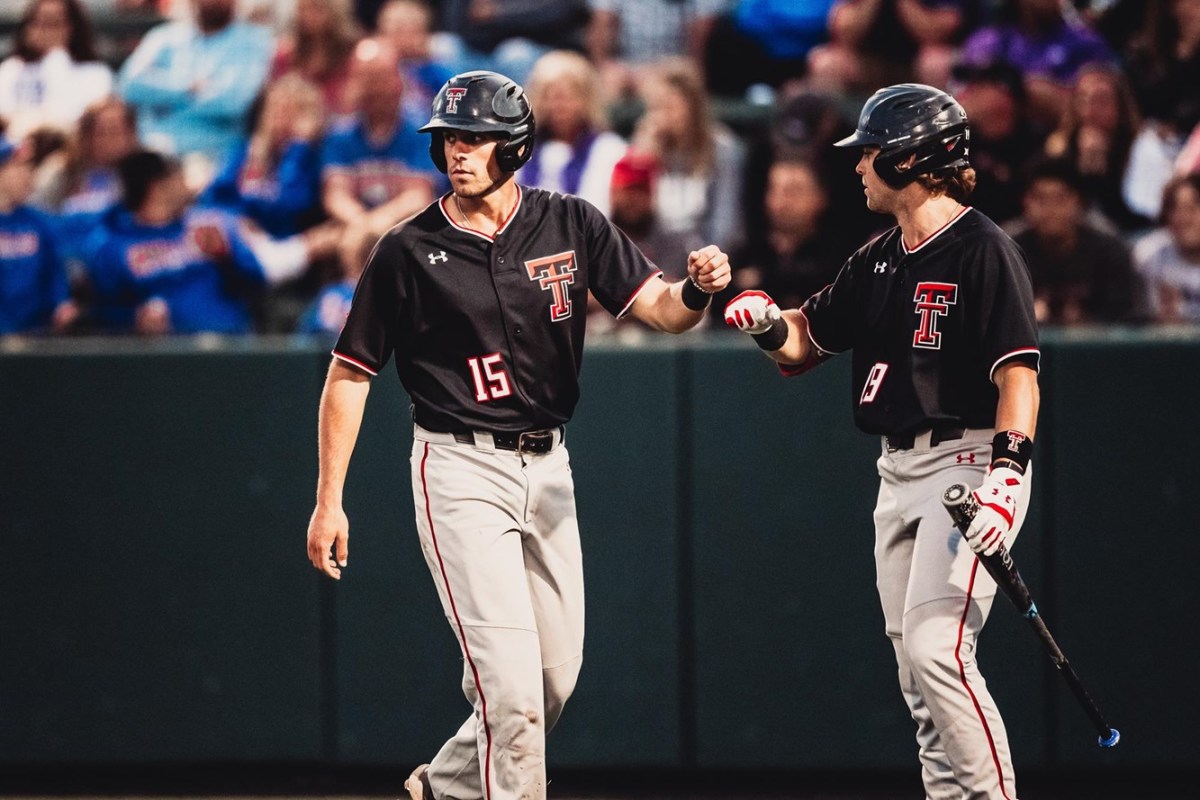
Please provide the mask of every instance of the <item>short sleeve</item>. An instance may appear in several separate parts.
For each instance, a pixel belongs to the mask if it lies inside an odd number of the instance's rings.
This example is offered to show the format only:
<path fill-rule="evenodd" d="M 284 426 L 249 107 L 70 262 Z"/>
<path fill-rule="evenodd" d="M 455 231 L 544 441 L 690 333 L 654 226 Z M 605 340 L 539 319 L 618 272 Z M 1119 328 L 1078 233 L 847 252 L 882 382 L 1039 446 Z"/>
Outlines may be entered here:
<path fill-rule="evenodd" d="M 979 284 L 968 302 L 976 327 L 975 333 L 991 380 L 1000 365 L 1017 359 L 1038 369 L 1040 354 L 1030 271 L 1024 254 L 1016 243 L 1006 237 L 983 239 L 971 258 L 977 264 Z"/>
<path fill-rule="evenodd" d="M 591 205 L 582 200 L 572 200 L 583 208 L 589 268 L 589 289 L 605 309 L 618 318 L 625 315 L 644 286 L 653 278 L 662 274 L 661 270 L 651 263 L 630 239 Z"/>
<path fill-rule="evenodd" d="M 377 375 L 391 357 L 395 345 L 398 321 L 406 298 L 406 291 L 403 277 L 405 253 L 401 245 L 400 229 L 393 229 L 379 241 L 369 257 L 355 290 L 347 318 L 333 351 L 334 356 L 372 375 Z"/>
<path fill-rule="evenodd" d="M 835 354 L 850 350 L 854 345 L 855 316 L 854 293 L 854 258 L 845 263 L 832 283 L 806 301 L 801 310 L 808 324 L 808 333 L 813 344 L 824 354 Z"/>

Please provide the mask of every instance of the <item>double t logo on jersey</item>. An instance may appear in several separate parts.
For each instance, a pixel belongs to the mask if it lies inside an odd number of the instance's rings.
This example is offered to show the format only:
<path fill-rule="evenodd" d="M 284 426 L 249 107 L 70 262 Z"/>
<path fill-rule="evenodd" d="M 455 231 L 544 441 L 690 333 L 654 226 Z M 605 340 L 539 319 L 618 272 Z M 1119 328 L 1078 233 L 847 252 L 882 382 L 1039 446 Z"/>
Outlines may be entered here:
<path fill-rule="evenodd" d="M 914 298 L 916 312 L 920 318 L 919 328 L 914 332 L 913 346 L 917 348 L 940 350 L 942 334 L 938 329 L 938 317 L 946 317 L 949 313 L 951 306 L 957 303 L 957 284 L 938 282 L 918 282 Z"/>
<path fill-rule="evenodd" d="M 568 288 L 574 281 L 576 268 L 574 250 L 524 262 L 531 281 L 537 281 L 543 291 L 550 290 L 553 298 L 550 310 L 550 314 L 552 322 L 559 322 L 569 318 L 572 313 L 572 305 Z"/>

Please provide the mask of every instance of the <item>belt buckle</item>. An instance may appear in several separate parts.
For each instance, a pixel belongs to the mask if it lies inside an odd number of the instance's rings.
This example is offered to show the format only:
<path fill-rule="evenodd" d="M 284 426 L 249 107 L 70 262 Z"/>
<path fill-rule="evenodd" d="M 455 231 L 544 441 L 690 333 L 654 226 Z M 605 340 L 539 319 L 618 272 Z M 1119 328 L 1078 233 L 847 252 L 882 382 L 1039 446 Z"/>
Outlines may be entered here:
<path fill-rule="evenodd" d="M 518 436 L 517 447 L 517 451 L 523 453 L 531 453 L 548 452 L 553 442 L 553 432 L 549 430 L 533 431 L 521 432 Z"/>

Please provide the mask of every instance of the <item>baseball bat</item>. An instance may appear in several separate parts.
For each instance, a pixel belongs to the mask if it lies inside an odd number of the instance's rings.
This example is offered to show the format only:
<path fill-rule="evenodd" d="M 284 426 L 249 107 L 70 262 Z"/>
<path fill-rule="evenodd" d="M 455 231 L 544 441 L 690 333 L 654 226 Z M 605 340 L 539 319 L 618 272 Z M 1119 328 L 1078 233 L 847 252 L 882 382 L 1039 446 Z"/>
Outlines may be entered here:
<path fill-rule="evenodd" d="M 1089 694 L 1053 637 L 1041 616 L 1027 586 L 1021 576 L 1007 548 L 1001 543 L 994 554 L 976 556 L 1000 588 L 1038 635 L 1049 654 L 1052 661 L 1099 734 L 1098 743 L 1101 748 L 1112 748 L 1119 742 L 1120 732 L 1109 725 L 1096 703 Z M 951 486 L 944 492 L 943 503 L 957 528 L 965 534 L 979 506 L 967 485 L 959 483 Z"/>

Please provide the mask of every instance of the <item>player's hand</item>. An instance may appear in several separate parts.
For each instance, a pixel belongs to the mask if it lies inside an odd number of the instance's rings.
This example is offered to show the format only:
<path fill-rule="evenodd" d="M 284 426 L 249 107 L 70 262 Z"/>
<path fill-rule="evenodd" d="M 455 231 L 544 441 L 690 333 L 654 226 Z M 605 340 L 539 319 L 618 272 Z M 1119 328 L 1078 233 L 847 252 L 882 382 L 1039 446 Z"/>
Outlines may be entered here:
<path fill-rule="evenodd" d="M 724 315 L 726 324 L 749 334 L 758 334 L 766 332 L 781 315 L 779 307 L 769 295 L 759 290 L 749 290 L 738 295 L 725 306 Z"/>
<path fill-rule="evenodd" d="M 336 580 L 340 579 L 341 569 L 347 565 L 348 553 L 348 519 L 340 506 L 332 507 L 318 504 L 314 511 L 308 528 L 307 541 L 308 556 L 314 567 Z"/>
<path fill-rule="evenodd" d="M 715 245 L 709 245 L 699 250 L 690 252 L 688 259 L 688 275 L 698 286 L 702 291 L 711 294 L 721 291 L 729 285 L 731 278 L 731 271 L 728 256 Z"/>
<path fill-rule="evenodd" d="M 1015 533 L 1014 526 L 1017 513 L 1017 504 L 1023 490 L 1021 474 L 1012 469 L 1004 467 L 991 467 L 979 488 L 974 491 L 973 495 L 979 507 L 974 519 L 964 535 L 973 552 L 980 556 L 990 556 Z"/>

